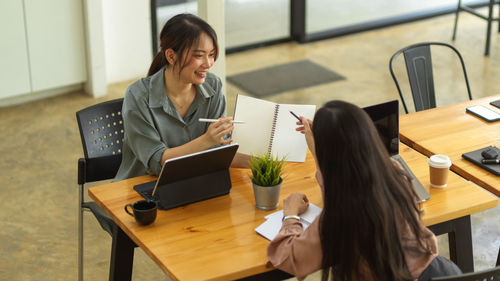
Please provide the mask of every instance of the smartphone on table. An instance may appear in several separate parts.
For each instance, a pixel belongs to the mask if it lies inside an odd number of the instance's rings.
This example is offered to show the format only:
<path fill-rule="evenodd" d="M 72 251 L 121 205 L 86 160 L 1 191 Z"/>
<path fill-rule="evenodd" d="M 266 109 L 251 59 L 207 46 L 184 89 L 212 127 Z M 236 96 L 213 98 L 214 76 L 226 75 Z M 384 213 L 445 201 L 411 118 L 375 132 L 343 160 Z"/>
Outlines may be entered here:
<path fill-rule="evenodd" d="M 480 105 L 476 105 L 474 106 L 468 107 L 467 106 L 466 111 L 483 119 L 489 122 L 492 122 L 500 120 L 500 113 L 498 113 L 484 106 Z"/>

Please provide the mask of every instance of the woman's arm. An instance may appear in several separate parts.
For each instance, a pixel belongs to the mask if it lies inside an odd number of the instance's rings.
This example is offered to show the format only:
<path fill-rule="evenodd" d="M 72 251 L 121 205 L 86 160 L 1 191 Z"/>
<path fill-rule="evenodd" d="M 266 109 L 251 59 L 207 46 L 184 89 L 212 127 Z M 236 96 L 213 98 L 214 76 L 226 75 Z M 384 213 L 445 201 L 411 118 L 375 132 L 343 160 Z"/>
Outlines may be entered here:
<path fill-rule="evenodd" d="M 233 126 L 230 122 L 232 119 L 232 117 L 224 117 L 219 119 L 219 121 L 213 123 L 208 127 L 207 132 L 199 137 L 183 145 L 171 148 L 165 149 L 162 154 L 161 163 L 163 163 L 168 159 L 169 159 L 189 154 L 205 150 L 214 146 L 222 144 L 228 144 L 233 141 L 230 139 L 226 140 L 222 137 L 228 134 L 233 130 Z"/>
<path fill-rule="evenodd" d="M 308 275 L 320 269 L 321 269 L 322 255 L 319 233 L 319 215 L 308 228 L 304 232 L 301 222 L 295 219 L 291 219 L 285 220 L 279 233 L 271 242 L 268 246 L 267 251 L 268 258 L 274 267 L 294 275 L 301 281 Z"/>
<path fill-rule="evenodd" d="M 321 268 L 321 258 L 322 260 L 320 240 L 318 230 L 318 217 L 304 232 L 300 220 L 294 218 L 290 218 L 283 221 L 282 227 L 278 235 L 272 240 L 267 249 L 269 261 L 277 268 L 292 274 L 301 280 L 309 274 L 314 272 Z M 289 216 L 297 216 L 307 210 L 309 203 L 307 197 L 301 193 L 293 193 L 284 200 L 283 205 L 283 209 L 284 217 Z"/>
<path fill-rule="evenodd" d="M 296 122 L 296 123 L 299 127 L 296 128 L 296 131 L 298 131 L 305 135 L 306 142 L 309 149 L 313 155 L 314 157 L 315 155 L 315 145 L 313 136 L 312 131 L 312 127 L 313 123 L 312 120 L 306 118 L 302 116 L 300 116 L 301 122 Z"/>

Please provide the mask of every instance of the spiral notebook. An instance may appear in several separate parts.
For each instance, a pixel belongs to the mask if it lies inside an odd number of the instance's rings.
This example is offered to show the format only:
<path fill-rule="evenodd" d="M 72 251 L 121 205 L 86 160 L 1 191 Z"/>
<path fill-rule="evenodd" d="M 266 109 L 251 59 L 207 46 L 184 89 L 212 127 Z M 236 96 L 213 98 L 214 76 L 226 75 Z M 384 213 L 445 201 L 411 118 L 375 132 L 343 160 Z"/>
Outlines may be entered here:
<path fill-rule="evenodd" d="M 298 128 L 295 122 L 299 121 L 289 112 L 293 112 L 298 116 L 303 116 L 312 120 L 316 109 L 316 105 L 281 104 L 242 95 L 238 95 L 236 100 L 234 116 L 234 120 L 243 121 L 243 124 L 235 124 L 232 136 L 233 142 L 239 143 L 239 148 L 238 152 L 251 155 L 264 155 L 269 152 L 274 157 L 285 158 L 285 161 L 294 162 L 304 162 L 306 157 L 307 147 L 304 135 L 294 129 Z"/>

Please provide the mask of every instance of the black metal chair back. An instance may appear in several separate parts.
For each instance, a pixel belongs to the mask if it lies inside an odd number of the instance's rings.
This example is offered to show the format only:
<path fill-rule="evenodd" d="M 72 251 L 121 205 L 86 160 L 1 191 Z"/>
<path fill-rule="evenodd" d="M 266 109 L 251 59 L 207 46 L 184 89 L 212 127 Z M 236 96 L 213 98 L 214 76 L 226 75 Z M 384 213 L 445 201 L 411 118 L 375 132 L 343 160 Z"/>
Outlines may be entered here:
<path fill-rule="evenodd" d="M 490 269 L 482 271 L 469 273 L 464 274 L 455 276 L 449 276 L 436 278 L 432 278 L 431 281 L 481 281 L 485 280 L 492 281 L 500 281 L 500 266 L 497 266 L 497 267 Z"/>
<path fill-rule="evenodd" d="M 400 54 L 404 55 L 405 62 L 414 104 L 415 108 L 415 111 L 419 111 L 436 107 L 436 100 L 433 74 L 431 50 L 431 45 L 437 45 L 447 47 L 454 51 L 460 60 L 462 67 L 467 88 L 469 99 L 472 99 L 469 83 L 464 61 L 458 50 L 453 46 L 446 43 L 436 42 L 428 42 L 411 45 L 396 52 L 391 58 L 389 64 L 390 73 L 395 83 L 401 99 L 405 112 L 408 113 L 408 109 L 399 83 L 394 72 L 394 61 Z"/>
<path fill-rule="evenodd" d="M 79 111 L 76 114 L 80 132 L 86 164 L 85 174 L 78 176 L 83 181 L 78 184 L 113 178 L 116 174 L 121 163 L 122 142 L 124 133 L 123 128 L 123 122 L 121 114 L 123 99 L 118 99 L 94 105 Z"/>
<path fill-rule="evenodd" d="M 85 183 L 114 178 L 120 166 L 121 162 L 122 145 L 124 133 L 122 116 L 121 114 L 123 99 L 116 99 L 91 106 L 76 112 L 76 116 L 81 138 L 84 154 L 84 158 L 78 159 L 78 184 L 80 185 L 79 196 L 79 222 L 78 277 L 80 281 L 83 280 L 83 212 L 87 210 L 92 212 L 100 224 L 103 229 L 111 235 L 116 226 L 112 220 L 98 205 L 91 201 L 84 201 Z"/>

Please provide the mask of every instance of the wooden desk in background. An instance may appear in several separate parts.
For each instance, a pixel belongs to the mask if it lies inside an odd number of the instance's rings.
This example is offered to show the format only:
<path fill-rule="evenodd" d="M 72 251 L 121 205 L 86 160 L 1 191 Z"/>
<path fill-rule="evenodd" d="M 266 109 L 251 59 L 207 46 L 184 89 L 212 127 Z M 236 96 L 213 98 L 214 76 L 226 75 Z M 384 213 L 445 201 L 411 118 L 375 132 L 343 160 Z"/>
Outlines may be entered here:
<path fill-rule="evenodd" d="M 456 104 L 418 112 L 400 116 L 399 130 L 401 141 L 420 152 L 428 156 L 435 154 L 444 154 L 449 156 L 452 162 L 451 170 L 457 173 L 486 189 L 500 197 L 500 177 L 497 176 L 485 170 L 462 158 L 462 154 L 492 145 L 495 146 L 500 146 L 500 121 L 489 123 L 473 115 L 466 112 L 466 108 L 473 105 L 483 105 L 497 111 L 500 110 L 490 105 L 489 102 L 500 99 L 500 95 L 497 95 Z"/>
<path fill-rule="evenodd" d="M 144 176 L 90 188 L 88 193 L 94 201 L 106 211 L 119 226 L 114 233 L 115 241 L 111 263 L 110 280 L 130 280 L 132 267 L 134 246 L 138 245 L 153 259 L 167 275 L 174 280 L 231 280 L 258 276 L 259 279 L 284 279 L 287 275 L 267 265 L 266 248 L 269 242 L 253 230 L 264 221 L 264 216 L 275 211 L 263 211 L 255 208 L 251 182 L 249 177 L 250 171 L 243 169 L 231 169 L 232 188 L 229 195 L 223 196 L 165 211 L 159 211 L 156 221 L 150 226 L 139 226 L 123 209 L 124 205 L 143 198 L 132 189 L 134 185 L 153 180 L 152 176 Z M 430 189 L 431 199 L 421 205 L 424 211 L 423 222 L 438 234 L 450 233 L 450 251 L 452 259 L 465 271 L 473 270 L 472 255 L 472 245 L 469 214 L 493 207 L 499 202 L 495 197 L 451 172 L 448 189 Z M 280 205 L 278 210 L 282 208 L 282 200 L 293 192 L 304 192 L 312 203 L 322 207 L 320 190 L 315 180 L 315 166 L 314 161 L 309 153 L 305 163 L 289 163 L 286 167 L 286 173 L 280 197 Z M 426 157 L 403 145 L 400 150 L 402 156 L 425 187 L 429 187 L 429 174 Z"/>

